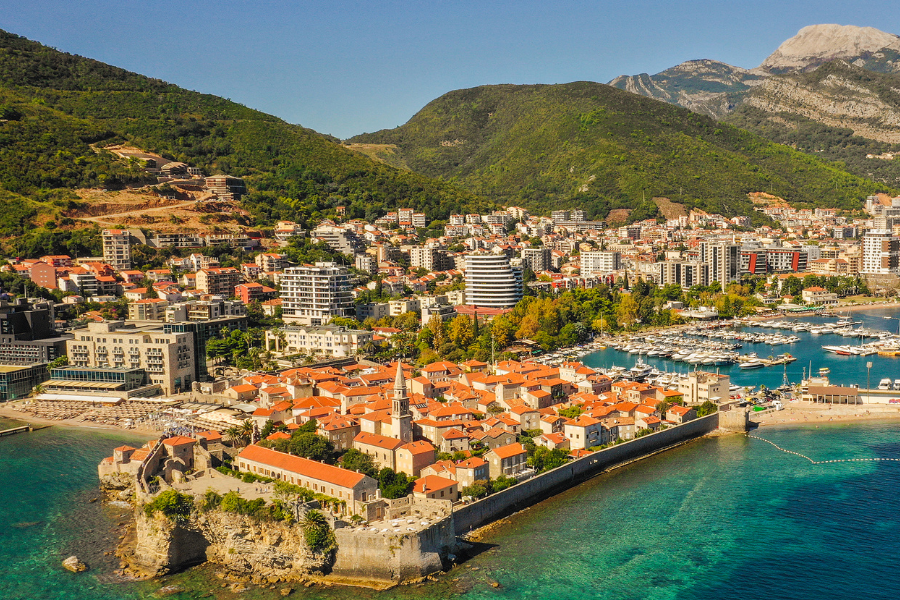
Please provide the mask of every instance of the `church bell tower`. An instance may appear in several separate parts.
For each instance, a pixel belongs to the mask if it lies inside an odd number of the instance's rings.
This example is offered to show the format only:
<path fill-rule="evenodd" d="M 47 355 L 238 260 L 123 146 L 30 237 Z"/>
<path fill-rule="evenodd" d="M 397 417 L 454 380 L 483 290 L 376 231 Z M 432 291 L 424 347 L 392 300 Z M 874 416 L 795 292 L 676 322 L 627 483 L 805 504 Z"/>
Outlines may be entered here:
<path fill-rule="evenodd" d="M 401 362 L 398 360 L 398 366 L 394 384 L 391 417 L 392 430 L 391 437 L 401 440 L 405 444 L 413 441 L 412 426 L 412 417 L 409 407 L 409 400 L 406 389 L 405 378 L 403 374 Z"/>

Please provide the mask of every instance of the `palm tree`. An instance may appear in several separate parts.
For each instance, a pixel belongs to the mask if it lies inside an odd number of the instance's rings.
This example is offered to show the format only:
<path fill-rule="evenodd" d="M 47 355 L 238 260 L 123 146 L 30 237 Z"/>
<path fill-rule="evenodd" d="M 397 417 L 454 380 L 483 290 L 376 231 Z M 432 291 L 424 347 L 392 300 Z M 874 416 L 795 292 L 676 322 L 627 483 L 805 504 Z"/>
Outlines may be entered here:
<path fill-rule="evenodd" d="M 240 428 L 241 436 L 248 444 L 254 442 L 255 426 L 252 421 L 248 419 L 249 420 L 245 420 Z"/>
<path fill-rule="evenodd" d="M 224 434 L 233 445 L 242 437 L 241 429 L 236 426 L 232 426 L 224 430 Z"/>

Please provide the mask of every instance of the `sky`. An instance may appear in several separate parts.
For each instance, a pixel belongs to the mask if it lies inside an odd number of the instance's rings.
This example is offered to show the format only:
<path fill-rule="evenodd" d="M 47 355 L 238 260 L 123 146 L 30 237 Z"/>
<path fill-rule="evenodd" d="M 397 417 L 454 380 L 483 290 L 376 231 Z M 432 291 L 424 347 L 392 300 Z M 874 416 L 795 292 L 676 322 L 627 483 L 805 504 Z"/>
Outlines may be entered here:
<path fill-rule="evenodd" d="M 0 0 L 0 28 L 70 53 L 82 55 L 195 90 L 221 96 L 297 124 L 342 138 L 403 124 L 428 102 L 451 90 L 489 84 L 562 83 L 581 80 L 607 82 L 620 74 L 655 73 L 689 59 L 709 58 L 746 68 L 756 67 L 785 40 L 807 25 L 826 23 L 869 26 L 900 35 L 900 5 L 894 0 L 839 1 L 825 0 L 686 1 L 606 0 L 505 1 L 381 0 L 367 2 L 332 0 L 189 1 L 166 4 L 120 0 Z"/>

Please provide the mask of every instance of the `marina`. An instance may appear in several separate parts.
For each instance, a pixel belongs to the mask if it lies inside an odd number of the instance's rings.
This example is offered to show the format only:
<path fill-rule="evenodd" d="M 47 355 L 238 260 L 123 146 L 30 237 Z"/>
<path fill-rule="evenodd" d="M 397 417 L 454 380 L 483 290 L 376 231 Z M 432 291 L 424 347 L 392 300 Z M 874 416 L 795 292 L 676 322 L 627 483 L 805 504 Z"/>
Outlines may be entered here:
<path fill-rule="evenodd" d="M 894 387 L 899 366 L 893 358 L 900 356 L 900 337 L 895 332 L 900 321 L 900 309 L 891 307 L 855 312 L 851 318 L 837 315 L 819 315 L 765 321 L 735 320 L 598 340 L 582 347 L 536 357 L 539 362 L 558 365 L 567 360 L 579 360 L 587 366 L 598 369 L 615 379 L 638 378 L 661 385 L 669 385 L 692 370 L 714 371 L 729 375 L 734 388 L 764 386 L 773 389 L 783 386 L 786 380 L 795 385 L 812 376 L 827 377 L 833 385 L 859 386 L 862 392 L 869 388 L 875 392 L 900 391 L 900 385 Z M 890 387 L 878 389 L 884 379 L 890 380 Z"/>

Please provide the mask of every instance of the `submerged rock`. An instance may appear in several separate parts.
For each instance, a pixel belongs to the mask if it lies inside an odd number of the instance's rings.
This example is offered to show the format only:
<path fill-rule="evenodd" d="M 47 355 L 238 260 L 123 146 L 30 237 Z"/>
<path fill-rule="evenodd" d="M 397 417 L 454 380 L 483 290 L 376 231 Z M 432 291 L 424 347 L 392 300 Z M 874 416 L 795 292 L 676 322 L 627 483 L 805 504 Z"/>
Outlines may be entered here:
<path fill-rule="evenodd" d="M 72 572 L 75 573 L 83 572 L 88 570 L 88 566 L 74 555 L 69 557 L 62 562 L 63 567 Z"/>
<path fill-rule="evenodd" d="M 170 596 L 181 593 L 185 591 L 185 587 L 178 585 L 168 585 L 159 589 L 155 594 L 158 597 L 165 597 Z"/>

